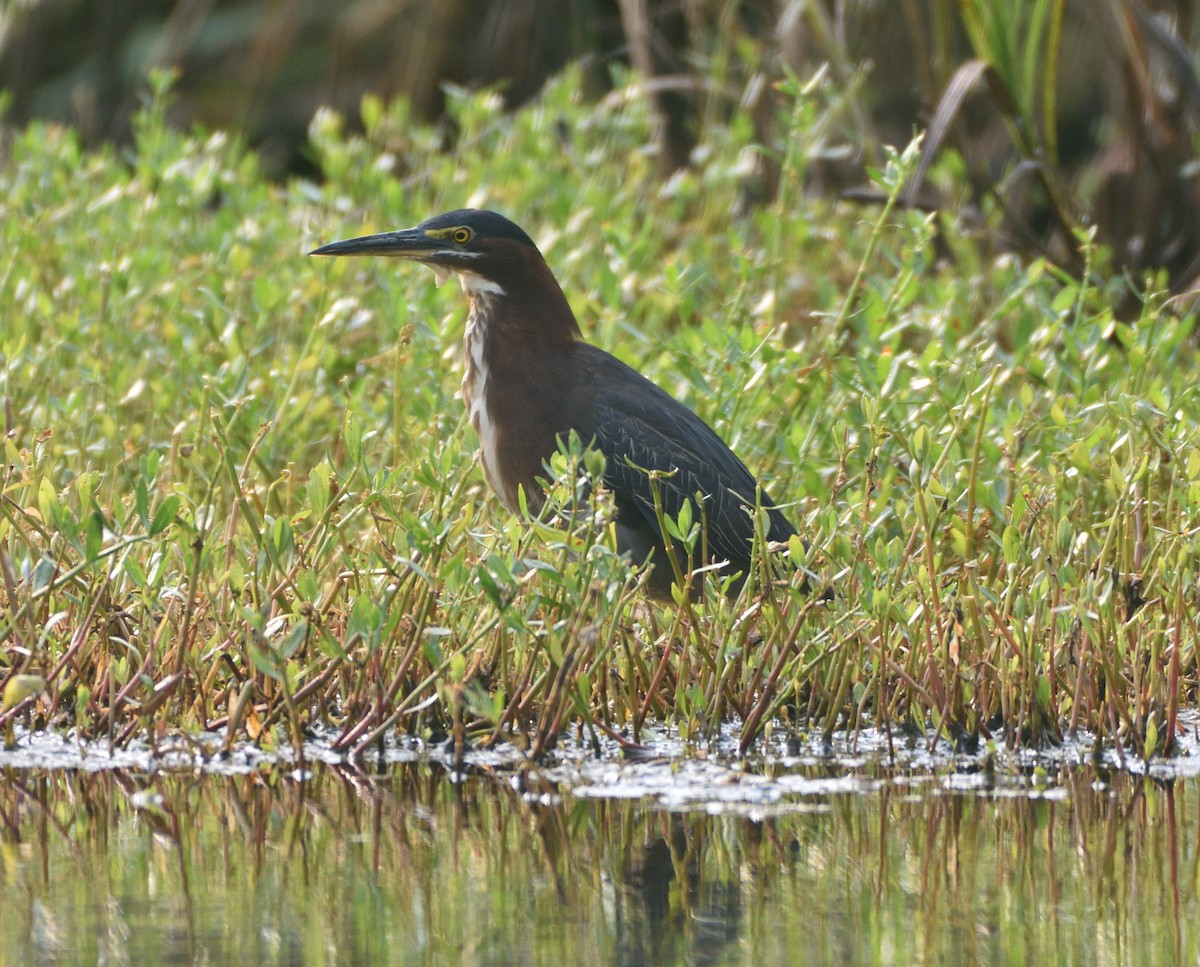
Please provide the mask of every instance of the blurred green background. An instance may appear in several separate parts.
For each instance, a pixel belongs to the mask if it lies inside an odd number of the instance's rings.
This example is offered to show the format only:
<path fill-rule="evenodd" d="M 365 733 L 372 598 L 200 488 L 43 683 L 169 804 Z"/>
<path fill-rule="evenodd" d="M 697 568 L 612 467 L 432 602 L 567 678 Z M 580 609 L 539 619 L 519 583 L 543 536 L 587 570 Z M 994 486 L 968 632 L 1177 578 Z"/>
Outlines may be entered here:
<path fill-rule="evenodd" d="M 743 110 L 754 118 L 764 150 L 746 194 L 750 204 L 770 200 L 787 135 L 778 121 L 777 84 L 790 72 L 803 79 L 824 68 L 846 93 L 824 156 L 807 171 L 809 190 L 843 193 L 865 183 L 864 166 L 880 162 L 880 145 L 901 144 L 928 127 L 927 153 L 952 149 L 963 174 L 953 196 L 916 184 L 906 200 L 921 207 L 998 208 L 1005 214 L 994 235 L 1002 246 L 1033 250 L 1078 275 L 1074 231 L 1094 225 L 1119 269 L 1134 277 L 1163 268 L 1174 293 L 1189 291 L 1200 272 L 1196 132 L 1200 95 L 1195 66 L 1196 4 L 1190 0 L 731 0 L 261 0 L 18 0 L 0 5 L 0 86 L 9 93 L 7 119 L 19 125 L 37 116 L 69 123 L 90 142 L 126 139 L 150 69 L 167 65 L 178 69 L 174 122 L 242 132 L 273 175 L 316 174 L 305 132 L 318 106 L 331 106 L 355 124 L 364 92 L 407 99 L 414 121 L 441 121 L 446 150 L 456 148 L 456 131 L 444 113 L 446 85 L 496 88 L 510 108 L 535 96 L 547 78 L 576 61 L 586 96 L 602 99 L 628 66 L 635 69 L 658 120 L 657 163 L 664 179 L 683 165 L 700 165 L 705 123 Z"/>

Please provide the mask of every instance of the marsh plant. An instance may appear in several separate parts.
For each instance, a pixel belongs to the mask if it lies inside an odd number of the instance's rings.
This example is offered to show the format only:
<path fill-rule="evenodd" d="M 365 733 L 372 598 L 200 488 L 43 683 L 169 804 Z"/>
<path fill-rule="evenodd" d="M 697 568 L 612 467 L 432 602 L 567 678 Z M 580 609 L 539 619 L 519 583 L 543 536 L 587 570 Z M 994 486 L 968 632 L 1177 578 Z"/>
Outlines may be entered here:
<path fill-rule="evenodd" d="M 269 183 L 235 137 L 167 126 L 168 81 L 157 76 L 130 149 L 84 149 L 73 131 L 44 123 L 5 132 L 0 174 L 4 267 L 0 277 L 5 450 L 0 518 L 0 680 L 24 674 L 0 721 L 128 740 L 226 727 L 229 739 L 298 746 L 315 726 L 335 728 L 334 745 L 350 754 L 398 733 L 463 745 L 512 740 L 541 755 L 565 732 L 636 742 L 650 722 L 702 743 L 732 721 L 746 750 L 779 731 L 919 730 L 929 741 L 1043 743 L 1084 729 L 1123 754 L 1170 753 L 1180 707 L 1194 703 L 1200 470 L 1194 319 L 1172 313 L 1154 276 L 1140 281 L 1141 312 L 1119 320 L 1110 308 L 1129 288 L 1087 232 L 1076 235 L 1081 272 L 994 253 L 973 241 L 980 230 L 896 204 L 922 153 L 915 142 L 871 174 L 882 204 L 865 208 L 805 194 L 809 160 L 828 151 L 829 114 L 840 103 L 823 75 L 783 87 L 782 142 L 763 146 L 741 113 L 709 126 L 690 166 L 662 184 L 647 151 L 654 125 L 635 92 L 584 105 L 570 71 L 514 115 L 491 93 L 448 92 L 459 149 L 442 153 L 438 131 L 410 123 L 403 103 L 363 102 L 364 135 L 349 136 L 329 111 L 313 119 L 309 143 L 324 179 Z M 654 603 L 614 549 L 610 510 L 585 441 L 568 441 L 547 474 L 553 497 L 537 520 L 509 516 L 486 489 L 459 399 L 462 299 L 387 261 L 327 265 L 303 257 L 316 241 L 396 227 L 458 205 L 485 205 L 518 218 L 542 247 L 588 334 L 697 410 L 759 474 L 806 539 L 786 547 L 797 576 L 758 575 L 731 599 L 704 573 L 709 593 Z M 745 205 L 746 160 L 766 150 L 781 164 L 780 193 L 768 206 Z M 946 150 L 921 175 L 951 189 L 959 168 Z M 686 548 L 700 522 L 688 514 L 662 523 Z"/>

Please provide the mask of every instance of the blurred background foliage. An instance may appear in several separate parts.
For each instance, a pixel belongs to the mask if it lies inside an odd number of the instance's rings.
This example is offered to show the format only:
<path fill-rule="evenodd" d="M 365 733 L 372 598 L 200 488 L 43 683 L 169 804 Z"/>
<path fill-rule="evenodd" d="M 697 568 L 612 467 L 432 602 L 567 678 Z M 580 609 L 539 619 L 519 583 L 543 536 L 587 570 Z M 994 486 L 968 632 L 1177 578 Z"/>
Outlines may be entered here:
<path fill-rule="evenodd" d="M 657 120 L 657 164 L 664 180 L 682 166 L 702 166 L 705 127 L 741 111 L 752 119 L 765 152 L 753 159 L 745 196 L 751 205 L 773 200 L 789 133 L 778 108 L 778 83 L 790 73 L 807 78 L 823 64 L 845 93 L 824 156 L 806 170 L 807 188 L 872 201 L 863 168 L 881 163 L 881 145 L 905 145 L 917 130 L 928 130 L 925 161 L 904 200 L 912 206 L 979 213 L 987 243 L 1047 256 L 1076 277 L 1082 272 L 1080 232 L 1092 226 L 1137 295 L 1150 272 L 1163 271 L 1173 294 L 1189 293 L 1200 278 L 1200 205 L 1196 144 L 1200 99 L 1194 51 L 1197 30 L 1194 0 L 645 0 L 191 0 L 10 0 L 0 6 L 0 86 L 9 92 L 8 120 L 20 124 L 38 116 L 70 123 L 90 142 L 128 139 L 131 117 L 152 67 L 176 67 L 176 122 L 242 132 L 274 175 L 317 173 L 307 143 L 308 122 L 322 105 L 354 120 L 365 92 L 407 100 L 414 121 L 440 121 L 446 150 L 456 147 L 456 132 L 444 109 L 447 86 L 494 87 L 511 108 L 535 96 L 547 79 L 574 61 L 587 97 L 605 98 L 624 65 L 633 67 Z M 923 184 L 929 160 L 949 153 L 961 176 L 943 185 Z"/>

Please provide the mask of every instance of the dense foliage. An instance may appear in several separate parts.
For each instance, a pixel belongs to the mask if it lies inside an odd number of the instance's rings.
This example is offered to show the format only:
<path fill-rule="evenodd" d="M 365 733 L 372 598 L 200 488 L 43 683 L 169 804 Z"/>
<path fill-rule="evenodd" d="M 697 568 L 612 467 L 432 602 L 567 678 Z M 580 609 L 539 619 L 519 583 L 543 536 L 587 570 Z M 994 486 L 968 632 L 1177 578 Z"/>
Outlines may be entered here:
<path fill-rule="evenodd" d="M 490 94 L 452 96 L 459 150 L 444 154 L 436 131 L 410 123 L 402 103 L 363 102 L 364 136 L 345 136 L 340 117 L 318 113 L 309 136 L 324 181 L 271 185 L 235 138 L 165 124 L 166 80 L 138 117 L 133 148 L 84 150 L 73 131 L 39 123 L 6 135 L 0 173 L 4 267 L 0 280 L 6 444 L 0 523 L 0 682 L 21 672 L 47 681 L 0 716 L 113 737 L 230 725 L 230 736 L 296 743 L 318 721 L 341 726 L 340 747 L 357 749 L 396 729 L 426 737 L 515 738 L 541 753 L 564 728 L 615 730 L 634 739 L 648 718 L 700 739 L 728 719 L 741 722 L 747 747 L 768 728 L 918 727 L 960 742 L 995 736 L 1038 742 L 1081 727 L 1141 754 L 1170 750 L 1178 704 L 1194 700 L 1200 471 L 1193 321 L 1166 313 L 1152 280 L 1141 317 L 1119 322 L 1110 307 L 1124 284 L 1085 236 L 1083 282 L 977 245 L 971 229 L 893 204 L 917 163 L 915 144 L 874 175 L 885 203 L 871 209 L 811 198 L 803 185 L 839 100 L 825 79 L 785 87 L 780 192 L 768 208 L 744 204 L 757 146 L 749 117 L 711 124 L 691 166 L 660 184 L 648 146 L 655 135 L 644 101 L 621 87 L 600 105 L 583 104 L 571 72 L 513 116 Z M 615 352 L 700 412 L 765 480 L 810 542 L 806 566 L 836 593 L 827 603 L 790 586 L 660 610 L 646 603 L 603 526 L 512 519 L 486 490 L 458 393 L 464 298 L 412 266 L 371 260 L 311 261 L 303 254 L 321 241 L 415 223 L 436 211 L 466 205 L 498 208 L 537 239 L 592 341 Z M 557 463 L 559 502 L 571 502 L 586 458 L 576 451 Z M 950 154 L 927 177 L 952 191 L 957 169 Z"/>

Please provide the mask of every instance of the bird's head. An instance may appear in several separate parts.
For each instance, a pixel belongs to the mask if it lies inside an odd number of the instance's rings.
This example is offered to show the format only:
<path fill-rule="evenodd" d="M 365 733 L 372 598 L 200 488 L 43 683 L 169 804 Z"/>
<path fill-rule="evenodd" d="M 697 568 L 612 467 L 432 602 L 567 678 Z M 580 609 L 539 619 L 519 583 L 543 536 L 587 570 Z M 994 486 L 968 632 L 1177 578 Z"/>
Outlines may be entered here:
<path fill-rule="evenodd" d="M 544 272 L 549 275 L 540 252 L 526 233 L 510 220 L 492 211 L 469 209 L 460 209 L 432 217 L 414 228 L 359 237 L 331 243 L 314 250 L 309 254 L 335 256 L 369 255 L 408 259 L 427 265 L 435 272 L 439 284 L 452 274 L 457 274 L 469 296 L 514 294 L 511 289 Z"/>

